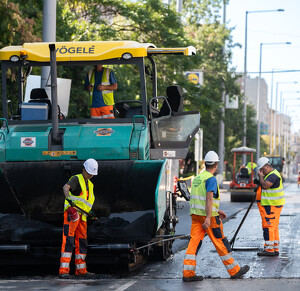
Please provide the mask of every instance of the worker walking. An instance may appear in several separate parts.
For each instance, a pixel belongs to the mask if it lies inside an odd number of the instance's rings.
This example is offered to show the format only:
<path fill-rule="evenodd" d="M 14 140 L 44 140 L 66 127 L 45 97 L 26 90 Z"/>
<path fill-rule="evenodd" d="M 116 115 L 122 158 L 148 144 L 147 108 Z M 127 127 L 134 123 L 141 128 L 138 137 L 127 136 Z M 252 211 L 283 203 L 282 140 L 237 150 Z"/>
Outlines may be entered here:
<path fill-rule="evenodd" d="M 98 174 L 98 164 L 96 160 L 92 159 L 89 159 L 84 162 L 82 174 L 72 176 L 70 180 L 64 185 L 63 190 L 66 199 L 64 203 L 64 221 L 62 243 L 60 264 L 59 273 L 59 277 L 63 279 L 72 278 L 69 274 L 70 270 L 70 265 L 73 249 L 74 241 L 75 243 L 75 275 L 85 277 L 95 275 L 87 271 L 85 259 L 86 257 L 88 244 L 87 241 L 87 218 L 86 214 L 78 212 L 77 207 L 71 207 L 67 199 L 72 201 L 77 206 L 86 212 L 90 212 L 92 208 L 95 199 L 93 191 L 93 185 L 90 180 L 93 176 Z"/>
<path fill-rule="evenodd" d="M 114 118 L 114 114 L 113 109 L 114 102 L 113 91 L 117 89 L 117 82 L 114 73 L 111 69 L 104 67 L 101 65 L 95 65 L 93 70 L 90 70 L 86 77 L 85 82 L 85 86 L 86 90 L 90 92 L 91 117 L 92 118 L 110 118 L 110 119 Z"/>
<path fill-rule="evenodd" d="M 223 233 L 223 225 L 221 220 L 226 218 L 225 212 L 219 210 L 220 194 L 216 178 L 212 175 L 216 172 L 219 160 L 218 155 L 213 151 L 209 151 L 204 158 L 206 169 L 195 178 L 192 184 L 190 202 L 190 213 L 192 221 L 190 240 L 185 256 L 183 264 L 183 282 L 200 281 L 204 278 L 195 274 L 196 264 L 196 257 L 200 249 L 206 232 L 213 243 L 223 263 L 232 279 L 239 278 L 249 270 L 249 266 L 247 265 L 240 267 L 238 263 L 233 259 L 229 242 Z"/>
<path fill-rule="evenodd" d="M 257 253 L 258 256 L 274 256 L 279 255 L 279 222 L 280 216 L 283 206 L 285 203 L 285 197 L 283 189 L 282 178 L 280 174 L 277 170 L 272 167 L 267 157 L 261 157 L 258 161 L 257 165 L 259 170 L 258 175 L 261 188 L 261 195 L 257 199 L 257 203 L 260 213 L 262 220 L 263 235 L 265 242 L 263 250 Z"/>

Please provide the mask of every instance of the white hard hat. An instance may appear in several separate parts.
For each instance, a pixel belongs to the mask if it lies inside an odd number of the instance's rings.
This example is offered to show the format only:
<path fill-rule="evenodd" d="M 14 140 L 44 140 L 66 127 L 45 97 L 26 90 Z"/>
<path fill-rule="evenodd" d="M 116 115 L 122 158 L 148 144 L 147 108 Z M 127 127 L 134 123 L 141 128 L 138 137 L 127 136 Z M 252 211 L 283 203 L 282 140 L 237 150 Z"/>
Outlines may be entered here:
<path fill-rule="evenodd" d="M 91 175 L 97 175 L 98 173 L 98 164 L 96 160 L 91 158 L 87 160 L 86 160 L 83 165 L 87 173 Z"/>
<path fill-rule="evenodd" d="M 270 163 L 269 159 L 266 157 L 262 157 L 257 161 L 257 166 L 259 171 L 263 166 L 264 166 L 269 163 Z"/>
<path fill-rule="evenodd" d="M 206 164 L 211 165 L 212 165 L 216 162 L 219 162 L 219 158 L 217 153 L 213 151 L 209 151 L 205 156 L 204 160 Z"/>

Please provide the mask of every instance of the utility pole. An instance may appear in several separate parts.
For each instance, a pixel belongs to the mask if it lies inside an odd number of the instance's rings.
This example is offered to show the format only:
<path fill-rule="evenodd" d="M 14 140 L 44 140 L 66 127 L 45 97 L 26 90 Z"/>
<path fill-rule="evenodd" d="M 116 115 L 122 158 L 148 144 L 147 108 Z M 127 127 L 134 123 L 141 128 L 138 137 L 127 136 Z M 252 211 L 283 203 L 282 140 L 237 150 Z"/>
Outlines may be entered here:
<path fill-rule="evenodd" d="M 263 43 L 260 43 L 260 52 L 259 69 L 259 73 L 257 91 L 257 137 L 256 156 L 256 160 L 257 162 L 260 157 L 260 103 L 261 101 L 260 96 L 261 92 L 260 88 L 261 80 L 261 72 L 262 54 L 262 49 Z"/>
<path fill-rule="evenodd" d="M 44 0 L 43 9 L 43 42 L 55 42 L 56 40 L 56 0 Z M 50 67 L 48 66 L 44 66 L 42 67 L 41 78 L 41 88 L 45 88 L 47 91 L 46 85 L 48 78 L 50 74 Z M 50 94 L 47 95 L 50 96 Z"/>
<path fill-rule="evenodd" d="M 246 95 L 246 90 L 247 70 L 247 37 L 248 15 L 249 11 L 246 11 L 245 16 L 245 33 L 244 58 L 244 84 L 243 111 L 243 146 L 246 147 L 247 143 L 247 114 Z M 246 154 L 243 154 L 242 159 L 243 164 L 246 164 Z"/>
<path fill-rule="evenodd" d="M 224 123 L 225 115 L 225 98 L 226 94 L 225 89 L 224 82 L 222 79 L 222 90 L 223 88 L 222 97 L 222 101 L 223 105 L 221 108 L 221 117 L 219 125 L 219 146 L 218 144 L 219 159 L 220 159 L 218 167 L 219 177 L 218 182 L 221 187 L 223 183 L 224 160 L 224 155 L 225 151 L 224 147 L 225 141 L 224 134 L 225 136 L 225 127 Z M 225 29 L 226 21 L 226 3 L 227 2 L 223 1 L 223 23 Z M 223 58 L 225 54 L 225 43 L 222 50 Z"/>

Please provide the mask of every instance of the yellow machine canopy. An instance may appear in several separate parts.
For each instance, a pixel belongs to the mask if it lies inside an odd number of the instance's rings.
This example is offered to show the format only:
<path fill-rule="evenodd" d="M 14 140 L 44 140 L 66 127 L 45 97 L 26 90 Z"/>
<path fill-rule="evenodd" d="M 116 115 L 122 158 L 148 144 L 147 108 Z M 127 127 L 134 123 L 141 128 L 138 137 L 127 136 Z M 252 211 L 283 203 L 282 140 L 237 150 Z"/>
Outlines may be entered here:
<path fill-rule="evenodd" d="M 141 43 L 133 41 L 89 41 L 85 42 L 55 42 L 56 52 L 56 59 L 58 62 L 71 61 L 83 61 L 104 60 L 122 58 L 127 59 L 139 57 L 144 57 L 155 54 L 176 54 L 191 55 L 196 53 L 195 48 L 191 46 L 180 48 L 156 48 L 152 43 Z M 39 62 L 50 62 L 49 47 L 50 43 L 40 42 L 35 43 L 24 43 L 23 46 L 11 46 L 5 47 L 0 50 L 0 61 L 6 61 L 10 60 L 12 61 L 22 58 L 28 61 Z"/>

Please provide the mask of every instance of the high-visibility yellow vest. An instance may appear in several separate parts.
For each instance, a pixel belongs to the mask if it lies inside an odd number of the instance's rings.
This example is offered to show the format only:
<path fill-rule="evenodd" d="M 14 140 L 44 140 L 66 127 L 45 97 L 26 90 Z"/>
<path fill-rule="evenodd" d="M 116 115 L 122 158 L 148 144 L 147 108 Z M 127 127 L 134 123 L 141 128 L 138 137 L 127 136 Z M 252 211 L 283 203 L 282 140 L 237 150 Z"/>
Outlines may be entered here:
<path fill-rule="evenodd" d="M 106 90 L 102 91 L 102 94 L 104 102 L 107 105 L 114 105 L 113 91 L 111 90 Z M 103 67 L 103 73 L 102 78 L 101 85 L 111 85 L 109 81 L 109 78 L 111 70 L 108 68 Z M 93 69 L 94 70 L 90 70 L 88 75 L 89 79 L 89 84 L 93 86 L 94 86 L 95 82 L 95 70 Z M 92 105 L 92 100 L 94 87 L 90 92 L 90 105 Z"/>
<path fill-rule="evenodd" d="M 272 174 L 276 174 L 280 179 L 280 184 L 278 188 L 269 189 L 265 190 L 266 189 L 262 189 L 261 196 L 261 205 L 266 206 L 270 205 L 273 206 L 280 206 L 285 204 L 285 197 L 283 189 L 282 178 L 279 172 L 276 169 L 272 171 L 264 178 L 265 181 L 267 177 Z"/>
<path fill-rule="evenodd" d="M 247 170 L 248 170 L 248 174 L 251 175 L 251 162 L 248 162 L 246 166 Z M 253 170 L 258 166 L 253 162 L 252 165 L 253 163 Z"/>
<path fill-rule="evenodd" d="M 206 185 L 205 185 L 207 180 L 213 176 L 210 172 L 206 171 L 204 171 L 198 175 L 194 180 L 192 184 L 190 200 L 190 215 L 194 214 L 202 216 L 206 216 L 205 205 L 206 207 L 206 198 L 207 194 Z M 213 198 L 213 202 L 211 216 L 219 216 L 218 210 L 219 210 L 220 195 L 219 194 L 219 186 L 217 186 L 218 190 L 218 198 Z"/>
<path fill-rule="evenodd" d="M 73 201 L 76 205 L 82 209 L 87 212 L 90 212 L 91 209 L 95 200 L 94 194 L 93 191 L 93 184 L 89 179 L 88 182 L 88 186 L 89 194 L 87 198 L 87 193 L 86 184 L 84 178 L 82 174 L 76 175 L 78 178 L 82 193 L 78 196 L 73 195 L 71 194 L 73 193 L 69 192 L 70 197 L 68 198 Z M 64 211 L 66 211 L 70 206 L 70 205 L 67 200 L 65 200 L 64 205 Z M 82 214 L 82 220 L 85 221 L 87 220 L 87 215 L 83 213 Z M 72 179 L 73 175 L 71 178 Z"/>

